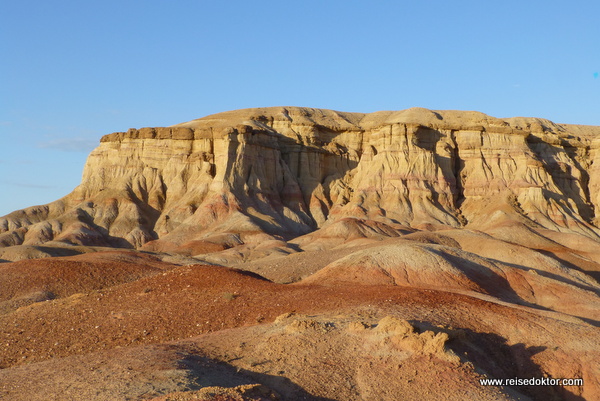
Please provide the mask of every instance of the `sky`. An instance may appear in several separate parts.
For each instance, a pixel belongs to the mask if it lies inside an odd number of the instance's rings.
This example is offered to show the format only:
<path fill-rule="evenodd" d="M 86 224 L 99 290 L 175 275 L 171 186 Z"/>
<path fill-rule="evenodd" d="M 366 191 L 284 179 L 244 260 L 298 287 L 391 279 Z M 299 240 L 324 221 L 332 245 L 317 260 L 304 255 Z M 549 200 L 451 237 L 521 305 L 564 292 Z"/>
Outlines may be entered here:
<path fill-rule="evenodd" d="M 543 117 L 559 123 L 600 125 L 600 1 L 553 1 L 524 0 L 459 1 L 270 1 L 112 0 L 94 1 L 0 0 L 0 192 L 0 216 L 28 206 L 47 203 L 68 194 L 79 184 L 87 154 L 97 146 L 102 135 L 131 128 L 171 125 L 223 111 L 252 107 L 277 106 L 302 106 L 361 112 L 422 107 L 433 109 L 477 110 L 498 118 L 518 116 Z"/>

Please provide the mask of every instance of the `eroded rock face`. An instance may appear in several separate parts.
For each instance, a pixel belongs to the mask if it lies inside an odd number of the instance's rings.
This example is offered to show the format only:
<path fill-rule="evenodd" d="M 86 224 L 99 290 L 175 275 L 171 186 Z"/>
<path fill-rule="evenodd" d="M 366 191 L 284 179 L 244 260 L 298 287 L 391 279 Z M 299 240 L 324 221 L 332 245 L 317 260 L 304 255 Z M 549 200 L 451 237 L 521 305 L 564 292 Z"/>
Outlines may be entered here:
<path fill-rule="evenodd" d="M 516 118 L 501 120 L 477 112 L 435 111 L 415 108 L 402 111 L 365 114 L 303 108 L 281 107 L 224 112 L 167 128 L 143 128 L 107 135 L 89 156 L 80 185 L 71 194 L 51 204 L 16 211 L 0 219 L 0 246 L 37 245 L 50 242 L 170 250 L 188 247 L 192 240 L 224 247 L 273 239 L 291 239 L 320 229 L 346 218 L 364 219 L 388 226 L 392 232 L 400 227 L 417 228 L 465 227 L 486 230 L 513 220 L 531 226 L 598 237 L 596 211 L 600 204 L 600 175 L 598 169 L 600 127 L 566 126 L 539 119 Z"/>

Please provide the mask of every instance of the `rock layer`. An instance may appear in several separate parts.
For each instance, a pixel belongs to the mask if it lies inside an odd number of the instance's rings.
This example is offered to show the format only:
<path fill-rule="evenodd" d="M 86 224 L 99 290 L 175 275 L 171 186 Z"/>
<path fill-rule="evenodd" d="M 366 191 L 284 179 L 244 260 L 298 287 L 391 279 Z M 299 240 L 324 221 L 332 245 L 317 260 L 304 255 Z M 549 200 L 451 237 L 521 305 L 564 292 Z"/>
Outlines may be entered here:
<path fill-rule="evenodd" d="M 510 222 L 598 238 L 596 210 L 600 207 L 600 175 L 598 169 L 600 127 L 562 125 L 535 118 L 497 119 L 478 112 L 437 111 L 415 108 L 396 112 L 348 113 L 308 108 L 278 107 L 232 111 L 218 114 L 170 127 L 133 129 L 104 136 L 87 160 L 82 182 L 71 194 L 50 204 L 16 211 L 0 219 L 0 246 L 52 244 L 98 245 L 174 251 L 198 247 L 223 249 L 244 243 L 259 243 L 271 238 L 287 240 L 318 230 L 346 218 L 368 220 L 388 226 L 387 232 L 407 228 L 440 228 L 463 227 L 485 230 Z"/>

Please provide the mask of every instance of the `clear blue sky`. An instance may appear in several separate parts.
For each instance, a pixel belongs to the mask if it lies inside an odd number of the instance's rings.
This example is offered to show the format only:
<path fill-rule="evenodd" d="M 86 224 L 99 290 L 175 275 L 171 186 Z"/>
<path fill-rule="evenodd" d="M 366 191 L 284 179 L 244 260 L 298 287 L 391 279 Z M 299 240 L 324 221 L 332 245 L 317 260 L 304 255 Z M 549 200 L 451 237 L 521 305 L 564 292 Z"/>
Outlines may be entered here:
<path fill-rule="evenodd" d="M 104 134 L 134 127 L 171 125 L 221 111 L 250 107 L 286 105 L 318 107 L 347 111 L 397 110 L 417 106 L 435 109 L 478 110 L 496 117 L 537 116 L 564 123 L 600 125 L 600 5 L 599 1 L 460 1 L 208 1 L 108 0 L 98 1 L 32 0 L 17 1 L 1 0 L 0 27 L 0 215 L 28 206 L 46 203 L 66 195 L 79 183 L 85 158 Z"/>

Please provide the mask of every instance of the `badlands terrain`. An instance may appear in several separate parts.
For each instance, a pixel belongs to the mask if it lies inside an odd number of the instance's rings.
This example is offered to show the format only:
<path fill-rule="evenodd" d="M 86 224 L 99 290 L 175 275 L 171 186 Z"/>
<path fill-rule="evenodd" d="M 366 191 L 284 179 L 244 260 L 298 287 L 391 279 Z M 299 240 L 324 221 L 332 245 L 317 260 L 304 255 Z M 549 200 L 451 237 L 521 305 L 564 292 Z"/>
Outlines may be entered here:
<path fill-rule="evenodd" d="M 566 125 L 535 118 L 495 118 L 476 112 L 413 109 L 365 114 L 280 106 L 226 112 L 169 127 L 131 129 L 104 136 L 87 160 L 81 184 L 69 195 L 49 204 L 19 210 L 0 218 L 0 399 L 5 400 L 549 400 L 600 400 L 600 127 Z M 584 385 L 531 385 L 481 386 L 481 378 L 583 378 Z"/>

